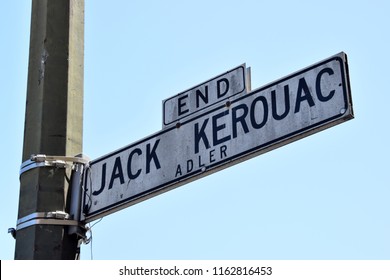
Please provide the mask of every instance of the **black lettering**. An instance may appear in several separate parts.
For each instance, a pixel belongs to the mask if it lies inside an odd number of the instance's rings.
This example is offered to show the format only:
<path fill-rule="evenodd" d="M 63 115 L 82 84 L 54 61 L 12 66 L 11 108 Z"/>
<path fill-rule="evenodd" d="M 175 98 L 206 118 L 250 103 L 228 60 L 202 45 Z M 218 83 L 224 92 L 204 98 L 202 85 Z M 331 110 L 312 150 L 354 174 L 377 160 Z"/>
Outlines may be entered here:
<path fill-rule="evenodd" d="M 233 134 L 233 138 L 235 138 L 238 136 L 237 129 L 237 124 L 240 123 L 241 123 L 242 128 L 246 134 L 247 132 L 248 134 L 249 130 L 245 119 L 247 116 L 248 112 L 248 108 L 244 103 L 233 108 L 232 109 L 232 118 Z M 237 111 L 241 109 L 242 113 L 240 116 L 237 116 Z"/>
<path fill-rule="evenodd" d="M 181 115 L 189 112 L 189 109 L 187 109 L 183 110 L 183 106 L 184 108 L 187 104 L 188 103 L 182 101 L 188 97 L 188 95 L 185 95 L 179 98 L 178 99 L 178 113 L 179 117 Z"/>
<path fill-rule="evenodd" d="M 120 182 L 120 184 L 123 184 L 124 182 L 124 177 L 123 172 L 122 165 L 119 155 L 115 160 L 115 161 L 111 177 L 108 189 L 111 189 L 113 186 L 115 179 L 119 178 Z"/>
<path fill-rule="evenodd" d="M 205 105 L 206 104 L 208 103 L 208 87 L 206 84 L 205 89 L 205 95 L 203 95 L 202 91 L 199 89 L 196 90 L 196 106 L 197 108 L 200 107 L 200 97 L 203 101 Z"/>
<path fill-rule="evenodd" d="M 213 146 L 215 146 L 222 143 L 230 140 L 231 139 L 231 135 L 228 135 L 220 139 L 218 139 L 218 132 L 226 128 L 226 124 L 224 123 L 223 123 L 220 125 L 217 124 L 219 118 L 221 118 L 228 114 L 230 112 L 227 110 L 225 111 L 213 116 L 212 118 L 213 134 Z"/>
<path fill-rule="evenodd" d="M 300 104 L 305 100 L 307 101 L 310 107 L 314 106 L 315 104 L 312 97 L 308 86 L 304 78 L 301 78 L 299 81 L 297 92 L 297 96 L 294 113 L 298 113 L 300 110 Z M 304 93 L 303 95 L 301 94 Z"/>
<path fill-rule="evenodd" d="M 250 117 L 251 123 L 253 128 L 258 129 L 262 128 L 266 123 L 268 118 L 268 106 L 266 98 L 263 96 L 259 96 L 255 99 L 254 99 L 251 105 L 250 113 Z M 256 111 L 256 104 L 260 101 L 262 104 L 263 110 L 259 111 Z M 262 113 L 263 118 L 261 122 L 259 123 L 257 122 L 256 117 L 256 113 L 260 113 L 257 115 L 261 115 L 260 112 Z"/>
<path fill-rule="evenodd" d="M 217 81 L 217 98 L 220 98 L 227 94 L 227 93 L 229 90 L 229 80 L 225 78 L 223 78 Z M 222 93 L 221 87 L 221 83 L 224 83 L 225 85 L 225 89 Z"/>
<path fill-rule="evenodd" d="M 101 188 L 98 190 L 91 193 L 95 196 L 99 195 L 103 190 L 104 190 L 106 178 L 106 164 L 105 162 L 102 166 L 102 171 L 101 175 L 102 173 Z"/>
<path fill-rule="evenodd" d="M 227 152 L 226 154 L 227 147 L 226 145 L 222 145 L 220 148 L 220 158 L 223 159 L 225 157 L 227 157 Z"/>
<path fill-rule="evenodd" d="M 204 164 L 202 163 L 202 159 L 200 155 L 198 157 L 198 167 L 204 167 Z"/>
<path fill-rule="evenodd" d="M 284 87 L 284 104 L 285 104 L 284 108 L 284 112 L 280 115 L 278 114 L 277 110 L 276 91 L 274 90 L 271 91 L 271 96 L 272 112 L 273 118 L 276 120 L 281 120 L 285 118 L 288 114 L 290 109 L 289 88 L 289 87 L 290 86 L 286 85 Z"/>
<path fill-rule="evenodd" d="M 179 176 L 177 175 L 181 176 L 182 174 L 180 163 L 177 167 L 175 177 Z"/>
<path fill-rule="evenodd" d="M 321 85 L 321 79 L 323 74 L 326 73 L 329 75 L 333 75 L 334 73 L 334 71 L 330 68 L 323 68 L 318 74 L 316 80 L 316 93 L 318 98 L 321 102 L 325 102 L 329 100 L 334 96 L 335 92 L 335 90 L 331 90 L 327 96 L 325 96 L 322 94 Z"/>
<path fill-rule="evenodd" d="M 127 165 L 127 170 L 128 176 L 130 180 L 132 179 L 136 179 L 141 173 L 142 169 L 138 169 L 136 173 L 134 174 L 133 175 L 131 167 L 132 165 L 132 161 L 134 154 L 141 155 L 142 153 L 141 149 L 137 148 L 136 147 L 129 155 Z"/>
<path fill-rule="evenodd" d="M 147 149 L 146 154 L 146 174 L 150 173 L 150 164 L 153 159 L 156 169 L 160 169 L 161 167 L 156 151 L 158 145 L 160 141 L 160 139 L 157 139 L 151 151 L 150 147 L 150 143 L 147 144 L 146 149 Z"/>
<path fill-rule="evenodd" d="M 209 142 L 205 133 L 205 129 L 207 125 L 209 119 L 205 119 L 199 132 L 199 123 L 196 123 L 194 129 L 195 127 L 195 154 L 199 153 L 199 146 L 200 140 L 203 140 L 204 146 L 205 144 L 206 149 L 210 148 L 210 146 Z"/>
<path fill-rule="evenodd" d="M 193 162 L 190 158 L 190 160 L 187 160 L 187 173 L 191 172 L 193 169 Z"/>
<path fill-rule="evenodd" d="M 215 156 L 215 149 L 209 151 L 209 155 L 210 163 L 212 163 L 216 161 Z"/>

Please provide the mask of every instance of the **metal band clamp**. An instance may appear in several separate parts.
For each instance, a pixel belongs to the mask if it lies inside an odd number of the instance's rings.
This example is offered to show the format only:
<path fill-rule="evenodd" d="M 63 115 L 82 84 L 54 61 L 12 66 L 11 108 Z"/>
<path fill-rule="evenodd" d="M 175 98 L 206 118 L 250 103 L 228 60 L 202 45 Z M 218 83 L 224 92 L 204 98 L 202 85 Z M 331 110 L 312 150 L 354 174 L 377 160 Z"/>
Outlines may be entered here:
<path fill-rule="evenodd" d="M 37 154 L 39 155 L 31 155 L 30 159 L 22 163 L 21 168 L 19 174 L 21 175 L 25 172 L 31 169 L 41 167 L 46 167 L 65 168 L 72 167 L 74 163 L 78 163 L 86 165 L 89 161 L 89 159 L 80 157 L 57 156 L 49 156 L 41 154 Z"/>
<path fill-rule="evenodd" d="M 17 224 L 16 231 L 23 229 L 27 227 L 39 224 L 50 225 L 62 225 L 75 226 L 84 227 L 84 225 L 78 221 L 74 220 L 70 220 L 70 216 L 68 213 L 61 211 L 55 211 L 53 212 L 39 212 L 33 213 L 22 218 L 18 219 Z"/>

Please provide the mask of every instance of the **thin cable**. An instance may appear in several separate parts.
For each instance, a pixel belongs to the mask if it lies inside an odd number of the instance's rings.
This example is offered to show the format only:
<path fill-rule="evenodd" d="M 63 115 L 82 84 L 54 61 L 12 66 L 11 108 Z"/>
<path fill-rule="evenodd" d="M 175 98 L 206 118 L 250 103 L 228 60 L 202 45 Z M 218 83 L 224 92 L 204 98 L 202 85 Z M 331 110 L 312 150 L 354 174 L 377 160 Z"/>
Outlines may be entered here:
<path fill-rule="evenodd" d="M 102 221 L 103 217 L 101 218 L 97 221 L 91 226 L 90 225 L 90 229 L 94 227 L 94 226 Z"/>
<path fill-rule="evenodd" d="M 100 219 L 91 225 L 89 227 L 88 231 L 89 231 L 91 236 L 90 237 L 89 239 L 88 237 L 88 243 L 91 243 L 90 248 L 91 261 L 92 259 L 93 261 L 93 239 L 92 228 L 97 224 L 101 222 L 103 218 L 100 218 Z"/>
<path fill-rule="evenodd" d="M 93 248 L 92 244 L 93 246 L 92 237 L 92 232 L 91 230 L 90 244 L 91 242 L 90 248 L 90 252 L 91 260 L 93 260 Z"/>

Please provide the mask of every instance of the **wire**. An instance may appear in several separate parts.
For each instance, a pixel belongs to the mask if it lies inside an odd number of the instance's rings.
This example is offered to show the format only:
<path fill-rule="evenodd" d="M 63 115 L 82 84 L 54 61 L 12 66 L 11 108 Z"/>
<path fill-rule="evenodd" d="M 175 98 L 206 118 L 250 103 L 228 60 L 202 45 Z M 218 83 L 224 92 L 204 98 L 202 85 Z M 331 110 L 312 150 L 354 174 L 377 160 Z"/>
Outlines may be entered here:
<path fill-rule="evenodd" d="M 91 230 L 91 234 L 90 241 L 91 242 L 90 249 L 90 254 L 91 258 L 90 256 L 91 260 L 93 260 L 93 248 L 92 244 L 93 246 L 92 237 L 92 232 Z"/>
<path fill-rule="evenodd" d="M 86 163 L 84 172 L 87 174 L 83 177 L 85 181 L 88 177 L 89 183 L 90 184 L 82 184 L 81 186 L 86 198 L 87 202 L 84 207 L 83 211 L 86 212 L 89 210 L 92 204 L 92 180 L 91 169 L 88 163 L 87 165 Z M 85 238 L 83 238 L 83 243 L 87 246 L 90 242 L 90 257 L 92 261 L 93 259 L 93 237 L 92 228 L 97 224 L 102 221 L 103 218 L 101 218 L 95 222 L 91 225 L 91 223 L 89 223 L 85 234 Z M 89 231 L 90 236 L 88 238 L 87 235 Z"/>
<path fill-rule="evenodd" d="M 94 226 L 102 221 L 103 217 L 101 218 L 97 221 L 91 226 L 90 227 L 90 228 L 94 227 Z"/>
<path fill-rule="evenodd" d="M 93 260 L 93 239 L 92 228 L 97 224 L 101 222 L 103 218 L 100 218 L 100 219 L 88 227 L 87 233 L 89 230 L 90 234 L 90 237 L 85 239 L 85 244 L 87 244 L 91 243 L 90 246 L 90 252 L 91 260 Z"/>

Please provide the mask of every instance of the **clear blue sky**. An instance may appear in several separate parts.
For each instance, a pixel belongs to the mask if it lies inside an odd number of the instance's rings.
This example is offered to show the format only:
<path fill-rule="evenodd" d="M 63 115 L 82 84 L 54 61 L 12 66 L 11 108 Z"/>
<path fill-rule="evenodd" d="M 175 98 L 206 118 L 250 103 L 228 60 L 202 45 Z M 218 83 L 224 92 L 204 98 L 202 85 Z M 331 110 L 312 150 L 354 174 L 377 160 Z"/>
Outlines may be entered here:
<path fill-rule="evenodd" d="M 229 168 L 108 216 L 93 227 L 93 243 L 82 247 L 82 259 L 90 259 L 92 249 L 94 259 L 390 259 L 390 243 L 389 112 L 390 96 L 388 84 L 390 59 L 389 17 L 390 3 L 384 0 L 358 1 L 229 1 L 170 1 L 85 0 L 85 72 L 84 153 L 94 159 L 159 131 L 162 123 L 161 101 L 245 62 L 252 70 L 252 89 L 256 88 L 343 51 L 348 54 L 355 119 Z M 16 225 L 19 193 L 19 170 L 21 161 L 28 59 L 31 0 L 0 2 L 1 61 L 0 76 L 2 142 L 0 213 L 0 259 L 13 259 L 15 242 L 6 230 Z"/>

